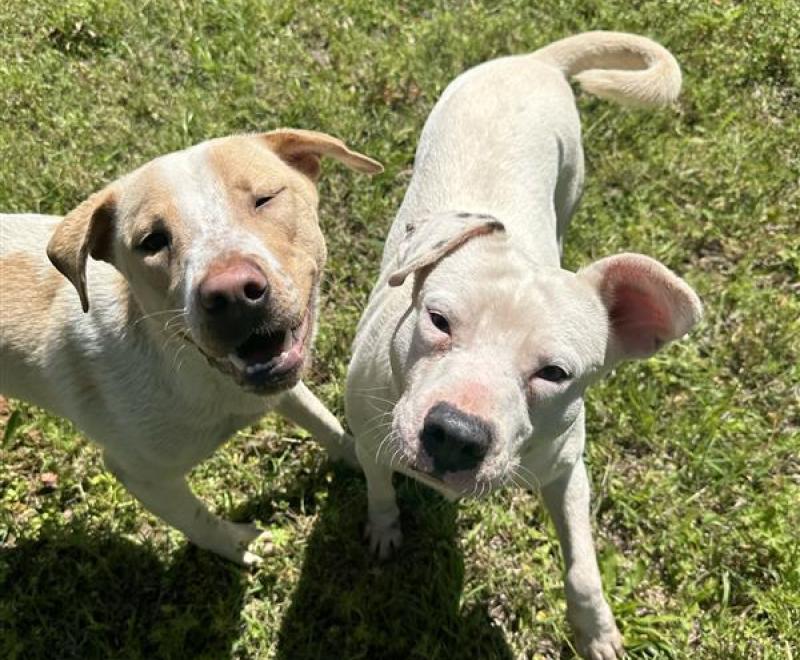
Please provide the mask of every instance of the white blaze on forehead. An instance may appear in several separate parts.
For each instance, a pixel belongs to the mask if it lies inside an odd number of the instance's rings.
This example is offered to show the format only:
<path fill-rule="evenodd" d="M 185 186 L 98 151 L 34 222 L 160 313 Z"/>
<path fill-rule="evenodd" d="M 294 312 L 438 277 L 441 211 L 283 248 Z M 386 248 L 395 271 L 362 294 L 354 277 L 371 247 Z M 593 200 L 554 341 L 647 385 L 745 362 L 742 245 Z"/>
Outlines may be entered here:
<path fill-rule="evenodd" d="M 208 143 L 203 143 L 178 152 L 166 155 L 158 160 L 159 171 L 172 192 L 176 207 L 187 230 L 192 233 L 213 231 L 215 227 L 221 227 L 228 223 L 230 212 L 221 181 L 208 163 Z"/>
<path fill-rule="evenodd" d="M 280 276 L 290 285 L 289 279 L 261 237 L 249 231 L 238 221 L 234 210 L 230 204 L 224 182 L 211 164 L 210 151 L 212 144 L 205 142 L 182 151 L 162 156 L 157 162 L 159 173 L 170 188 L 184 234 L 184 256 L 187 272 L 187 284 L 191 289 L 202 278 L 210 265 L 215 259 L 232 252 L 255 256 L 266 262 L 273 274 Z"/>

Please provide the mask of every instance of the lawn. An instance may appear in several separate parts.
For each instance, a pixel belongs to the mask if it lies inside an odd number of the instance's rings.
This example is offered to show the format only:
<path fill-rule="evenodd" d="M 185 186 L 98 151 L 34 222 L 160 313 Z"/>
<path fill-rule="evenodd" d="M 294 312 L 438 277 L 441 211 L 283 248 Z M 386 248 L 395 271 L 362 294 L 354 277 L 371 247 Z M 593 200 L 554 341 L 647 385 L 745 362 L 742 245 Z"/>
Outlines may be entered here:
<path fill-rule="evenodd" d="M 4 1 L 0 10 L 0 210 L 64 213 L 101 186 L 153 157 L 219 135 L 289 126 L 326 130 L 385 163 L 386 173 L 369 181 L 328 163 L 321 184 L 321 219 L 331 247 L 311 386 L 341 416 L 345 369 L 356 322 L 376 275 L 382 241 L 409 179 L 415 146 L 427 113 L 448 81 L 466 68 L 494 56 L 526 52 L 573 32 L 602 28 L 645 33 L 670 48 L 684 68 L 684 93 L 675 109 L 633 112 L 580 94 L 587 162 L 587 190 L 568 239 L 565 263 L 571 269 L 613 252 L 638 251 L 656 257 L 687 278 L 705 301 L 706 317 L 694 334 L 647 362 L 626 364 L 588 395 L 588 458 L 594 486 L 593 511 L 605 589 L 633 658 L 800 658 L 800 10 L 799 0 L 751 2 L 505 0 L 501 2 L 214 1 L 209 2 Z M 366 502 L 363 477 L 328 464 L 323 453 L 302 431 L 272 416 L 242 432 L 192 474 L 192 485 L 216 510 L 238 519 L 256 518 L 276 536 L 276 552 L 250 573 L 196 548 L 141 508 L 103 468 L 97 451 L 69 423 L 18 401 L 0 403 L 0 658 L 226 658 L 334 659 L 571 658 L 558 543 L 537 496 L 512 490 L 453 506 L 411 481 L 399 488 L 406 535 L 400 555 L 383 565 L 369 558 L 361 538 Z"/>

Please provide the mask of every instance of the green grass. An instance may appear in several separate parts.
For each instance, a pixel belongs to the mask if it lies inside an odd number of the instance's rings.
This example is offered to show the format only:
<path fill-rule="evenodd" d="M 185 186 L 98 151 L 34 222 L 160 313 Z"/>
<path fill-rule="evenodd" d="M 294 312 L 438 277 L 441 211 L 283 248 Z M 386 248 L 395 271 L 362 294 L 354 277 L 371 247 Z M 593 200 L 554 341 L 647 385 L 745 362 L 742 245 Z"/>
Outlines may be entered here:
<path fill-rule="evenodd" d="M 98 187 L 153 157 L 217 135 L 287 126 L 319 129 L 341 136 L 386 164 L 386 174 L 371 181 L 327 164 L 321 187 L 321 218 L 331 247 L 312 386 L 341 415 L 344 372 L 356 321 L 376 274 L 382 239 L 402 198 L 423 121 L 445 84 L 468 66 L 501 54 L 526 52 L 572 32 L 601 28 L 647 33 L 669 47 L 685 68 L 685 88 L 677 111 L 633 112 L 581 95 L 587 166 L 587 190 L 568 241 L 566 264 L 574 268 L 614 251 L 644 251 L 685 275 L 706 302 L 706 319 L 691 337 L 648 362 L 626 365 L 589 394 L 589 455 L 597 540 L 607 595 L 634 658 L 798 658 L 800 645 L 800 124 L 800 2 L 782 2 L 522 2 L 281 2 L 127 3 L 119 1 L 8 2 L 0 4 L 0 210 L 64 213 Z M 13 400 L 1 414 L 8 428 L 0 452 L 0 658 L 98 658 L 571 658 L 555 533 L 536 497 L 512 490 L 453 507 L 411 481 L 399 488 L 407 539 L 399 557 L 383 565 L 368 559 L 360 535 L 366 503 L 362 477 L 333 470 L 302 432 L 271 416 L 234 439 L 192 474 L 193 487 L 221 513 L 243 519 L 253 516 L 276 533 L 276 553 L 251 574 L 195 548 L 140 507 L 102 467 L 97 451 L 67 423 Z"/>

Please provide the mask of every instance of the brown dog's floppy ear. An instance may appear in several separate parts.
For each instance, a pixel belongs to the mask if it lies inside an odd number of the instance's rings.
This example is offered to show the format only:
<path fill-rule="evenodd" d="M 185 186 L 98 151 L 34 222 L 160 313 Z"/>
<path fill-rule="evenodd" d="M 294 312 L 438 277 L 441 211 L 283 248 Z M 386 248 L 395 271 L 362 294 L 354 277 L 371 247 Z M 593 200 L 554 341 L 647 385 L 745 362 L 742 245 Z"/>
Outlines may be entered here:
<path fill-rule="evenodd" d="M 388 280 L 389 286 L 400 286 L 410 274 L 434 264 L 471 239 L 480 236 L 505 231 L 504 225 L 491 215 L 460 212 L 445 212 L 432 215 L 418 225 L 410 225 L 406 227 L 405 246 L 402 246 L 397 270 L 392 272 Z"/>
<path fill-rule="evenodd" d="M 115 211 L 115 202 L 113 194 L 108 188 L 92 195 L 66 216 L 57 226 L 47 246 L 47 254 L 52 264 L 73 284 L 79 295 L 83 311 L 87 312 L 89 308 L 86 280 L 86 263 L 89 255 L 98 260 L 111 261 L 111 241 Z"/>
<path fill-rule="evenodd" d="M 687 283 L 659 262 L 643 255 L 627 253 L 600 259 L 579 272 L 579 277 L 587 279 L 598 292 L 607 311 L 610 331 L 610 340 L 607 352 L 607 361 L 611 363 L 626 359 L 649 357 L 667 343 L 685 335 L 702 318 L 702 305 L 697 295 Z"/>
<path fill-rule="evenodd" d="M 360 153 L 350 150 L 345 143 L 336 138 L 321 132 L 298 129 L 279 129 L 260 135 L 280 158 L 316 182 L 320 173 L 320 160 L 323 155 L 334 158 L 353 170 L 368 174 L 376 174 L 383 171 L 383 166 L 378 162 Z"/>

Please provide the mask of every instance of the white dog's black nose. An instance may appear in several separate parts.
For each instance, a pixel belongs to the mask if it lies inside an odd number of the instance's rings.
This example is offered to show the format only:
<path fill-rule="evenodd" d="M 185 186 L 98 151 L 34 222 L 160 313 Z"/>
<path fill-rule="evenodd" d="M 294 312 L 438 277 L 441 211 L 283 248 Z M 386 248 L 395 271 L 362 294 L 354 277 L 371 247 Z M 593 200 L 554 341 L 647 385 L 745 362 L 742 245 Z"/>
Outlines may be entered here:
<path fill-rule="evenodd" d="M 490 424 L 477 417 L 464 413 L 448 403 L 440 402 L 432 407 L 425 418 L 420 437 L 423 447 L 433 461 L 434 471 L 443 473 L 474 469 L 485 457 L 490 447 L 492 435 Z"/>

